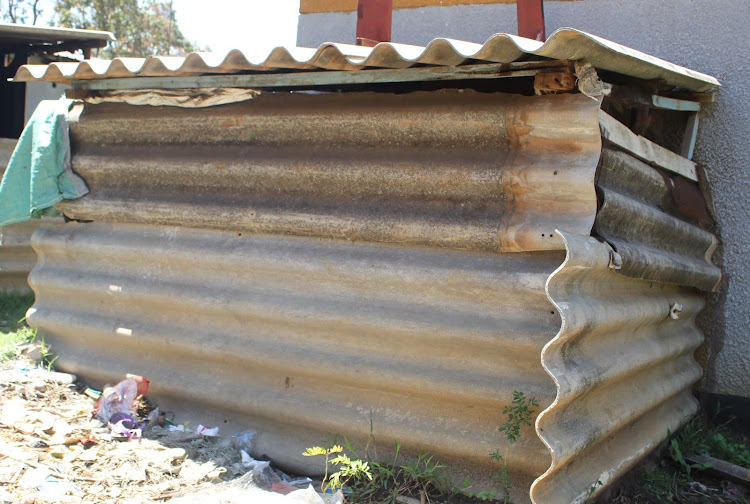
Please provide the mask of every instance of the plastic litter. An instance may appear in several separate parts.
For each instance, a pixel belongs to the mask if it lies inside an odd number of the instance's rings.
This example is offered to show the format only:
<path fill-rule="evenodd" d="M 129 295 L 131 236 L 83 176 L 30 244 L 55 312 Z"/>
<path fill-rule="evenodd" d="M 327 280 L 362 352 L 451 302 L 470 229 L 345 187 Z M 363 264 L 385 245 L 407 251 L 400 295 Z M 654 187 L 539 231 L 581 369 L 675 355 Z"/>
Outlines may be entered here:
<path fill-rule="evenodd" d="M 108 422 L 108 426 L 113 433 L 128 437 L 129 440 L 135 440 L 142 437 L 142 431 L 146 424 L 144 423 L 139 425 L 137 420 L 135 417 L 125 413 L 119 412 L 115 412 L 110 418 Z"/>
<path fill-rule="evenodd" d="M 111 387 L 105 387 L 95 405 L 96 417 L 103 422 L 107 423 L 112 432 L 126 437 L 130 440 L 140 439 L 144 425 L 138 425 L 135 403 L 138 397 L 142 396 L 148 391 L 149 381 L 141 376 L 128 374 L 126 379 Z"/>
<path fill-rule="evenodd" d="M 209 437 L 217 437 L 219 434 L 219 427 L 210 428 L 199 424 L 195 431 L 197 434 Z"/>
<path fill-rule="evenodd" d="M 239 450 L 243 450 L 248 453 L 252 450 L 253 442 L 255 434 L 255 431 L 251 430 L 244 431 L 233 434 L 231 440 L 234 447 Z"/>

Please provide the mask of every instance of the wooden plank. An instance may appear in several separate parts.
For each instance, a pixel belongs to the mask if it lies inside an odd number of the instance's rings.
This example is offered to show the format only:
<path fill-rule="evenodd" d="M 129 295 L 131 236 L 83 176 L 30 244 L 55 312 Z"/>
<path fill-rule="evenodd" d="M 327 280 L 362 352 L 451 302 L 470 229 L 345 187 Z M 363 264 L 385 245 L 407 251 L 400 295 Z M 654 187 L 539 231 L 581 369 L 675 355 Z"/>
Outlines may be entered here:
<path fill-rule="evenodd" d="M 715 102 L 716 98 L 716 93 L 697 92 L 681 91 L 667 91 L 665 92 L 660 92 L 660 96 L 670 97 L 676 99 L 687 100 L 702 103 L 711 103 Z"/>
<path fill-rule="evenodd" d="M 726 461 L 705 455 L 696 455 L 685 458 L 688 462 L 701 465 L 710 464 L 711 466 L 705 470 L 723 479 L 728 479 L 746 486 L 750 486 L 750 470 L 741 466 L 736 465 Z"/>
<path fill-rule="evenodd" d="M 641 136 L 634 133 L 624 125 L 603 111 L 599 109 L 599 121 L 603 138 L 623 149 L 644 162 L 680 175 L 694 181 L 698 181 L 696 164 L 691 161 Z"/>
<path fill-rule="evenodd" d="M 73 88 L 92 90 L 142 89 L 156 88 L 161 89 L 185 89 L 219 87 L 253 88 L 298 87 L 396 82 L 490 79 L 521 77 L 533 77 L 541 69 L 566 69 L 568 64 L 553 60 L 502 64 L 485 64 L 458 66 L 432 67 L 424 67 L 401 69 L 382 69 L 354 71 L 317 71 L 265 74 L 261 73 L 247 74 L 158 77 L 132 77 L 73 81 Z"/>
<path fill-rule="evenodd" d="M 700 103 L 693 101 L 684 100 L 673 98 L 656 95 L 652 95 L 652 103 L 654 107 L 662 109 L 681 111 L 696 112 L 700 110 Z"/>
<path fill-rule="evenodd" d="M 534 88 L 537 94 L 548 93 L 570 92 L 576 89 L 577 79 L 575 75 L 568 70 L 563 72 L 538 72 L 535 76 Z"/>
<path fill-rule="evenodd" d="M 694 112 L 689 115 L 686 128 L 682 142 L 680 154 L 684 157 L 690 160 L 693 158 L 694 151 L 697 138 L 698 127 L 699 121 L 697 112 Z"/>

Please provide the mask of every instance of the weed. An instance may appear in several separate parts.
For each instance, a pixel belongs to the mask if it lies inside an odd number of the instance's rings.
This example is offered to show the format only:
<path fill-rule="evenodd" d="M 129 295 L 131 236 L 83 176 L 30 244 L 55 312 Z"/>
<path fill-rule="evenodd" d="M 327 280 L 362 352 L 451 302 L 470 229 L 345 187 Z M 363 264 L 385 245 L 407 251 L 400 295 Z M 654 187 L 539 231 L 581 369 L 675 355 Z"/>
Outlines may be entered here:
<path fill-rule="evenodd" d="M 705 470 L 711 465 L 701 464 L 692 464 L 686 461 L 684 457 L 690 455 L 703 454 L 718 458 L 743 467 L 750 467 L 750 450 L 745 443 L 733 441 L 728 436 L 725 425 L 705 426 L 701 423 L 700 419 L 696 417 L 687 424 L 675 434 L 669 433 L 667 448 L 670 458 L 683 469 L 688 476 L 695 470 Z"/>
<path fill-rule="evenodd" d="M 498 462 L 502 462 L 500 472 L 496 473 L 494 479 L 501 489 L 502 495 L 502 503 L 507 504 L 510 500 L 510 495 L 512 487 L 510 475 L 507 463 L 507 457 L 510 446 L 520 438 L 521 430 L 524 426 L 531 426 L 533 417 L 536 410 L 531 407 L 539 407 L 538 402 L 535 397 L 527 398 L 523 392 L 514 390 L 511 404 L 504 408 L 503 414 L 507 416 L 506 421 L 498 428 L 499 432 L 504 433 L 508 443 L 505 454 L 500 454 L 499 449 L 489 455 L 491 459 Z"/>
<path fill-rule="evenodd" d="M 584 502 L 584 504 L 593 504 L 594 502 L 594 495 L 598 487 L 602 486 L 603 484 L 601 480 L 597 480 L 597 482 L 591 485 L 588 491 L 587 496 Z"/>
<path fill-rule="evenodd" d="M 442 495 L 450 491 L 459 492 L 443 474 L 444 465 L 438 462 L 432 454 L 420 451 L 416 458 L 406 458 L 402 460 L 402 448 L 400 443 L 393 441 L 393 458 L 391 462 L 378 461 L 370 459 L 370 451 L 375 451 L 375 440 L 371 423 L 370 435 L 365 450 L 365 459 L 360 458 L 351 442 L 344 437 L 342 445 L 335 445 L 329 449 L 318 447 L 310 448 L 303 454 L 309 456 L 322 455 L 326 457 L 326 472 L 324 478 L 324 488 L 336 489 L 346 484 L 351 492 L 348 498 L 351 502 L 387 504 L 395 504 L 398 496 L 407 495 L 427 498 L 431 495 Z M 329 474 L 329 467 L 338 466 L 338 471 Z M 345 448 L 352 456 L 343 454 Z"/>
<path fill-rule="evenodd" d="M 408 488 L 411 492 L 428 493 L 432 485 L 441 494 L 444 490 L 444 479 L 440 470 L 446 467 L 434 460 L 433 456 L 427 453 L 419 452 L 417 459 L 410 459 L 404 464 L 400 466 L 408 486 L 413 488 Z"/>
<path fill-rule="evenodd" d="M 328 489 L 337 490 L 341 488 L 352 479 L 359 479 L 365 477 L 372 481 L 372 475 L 368 463 L 357 458 L 353 459 L 342 453 L 344 449 L 341 445 L 335 445 L 328 449 L 317 447 L 308 448 L 303 454 L 305 456 L 316 456 L 321 455 L 325 456 L 325 473 L 321 487 L 323 492 Z M 338 470 L 329 474 L 329 467 L 335 467 L 338 466 Z M 330 457 L 336 455 L 333 459 Z"/>
<path fill-rule="evenodd" d="M 520 429 L 524 426 L 530 426 L 535 410 L 531 409 L 532 406 L 536 407 L 540 406 L 535 398 L 526 398 L 523 392 L 518 391 L 514 391 L 512 403 L 504 408 L 503 414 L 507 416 L 507 421 L 498 429 L 505 434 L 510 445 L 514 443 L 520 435 Z"/>
<path fill-rule="evenodd" d="M 50 350 L 50 346 L 46 344 L 45 338 L 41 336 L 40 341 L 40 346 L 41 364 L 49 371 L 51 371 L 56 360 L 57 360 L 58 356 L 52 357 L 52 353 Z M 34 332 L 34 339 L 36 339 L 36 329 L 32 332 Z"/>
<path fill-rule="evenodd" d="M 25 323 L 25 314 L 27 310 L 33 303 L 34 299 L 32 294 L 24 295 L 16 293 L 5 293 L 0 295 L 0 362 L 11 357 L 17 357 L 19 354 L 18 345 L 35 340 L 36 335 L 36 331 L 29 328 Z"/>
<path fill-rule="evenodd" d="M 746 467 L 750 466 L 750 451 L 745 444 L 734 440 L 725 425 L 704 425 L 697 416 L 675 433 L 668 432 L 666 444 L 666 457 L 658 468 L 645 474 L 643 488 L 646 493 L 662 502 L 726 502 L 719 497 L 704 494 L 706 487 L 694 482 L 700 477 L 697 473 L 709 468 L 711 464 L 700 464 L 692 463 L 687 460 L 691 455 L 704 454 Z"/>
<path fill-rule="evenodd" d="M 496 473 L 494 478 L 495 482 L 499 484 L 502 494 L 502 503 L 507 504 L 510 500 L 510 493 L 512 488 L 510 476 L 508 468 L 506 463 L 504 463 L 499 473 Z"/>
<path fill-rule="evenodd" d="M 671 438 L 671 433 L 668 448 L 671 458 L 683 468 L 689 478 L 692 470 L 696 470 L 701 471 L 709 468 L 713 465 L 710 463 L 698 464 L 694 463 L 690 463 L 684 459 L 680 445 L 677 439 Z"/>

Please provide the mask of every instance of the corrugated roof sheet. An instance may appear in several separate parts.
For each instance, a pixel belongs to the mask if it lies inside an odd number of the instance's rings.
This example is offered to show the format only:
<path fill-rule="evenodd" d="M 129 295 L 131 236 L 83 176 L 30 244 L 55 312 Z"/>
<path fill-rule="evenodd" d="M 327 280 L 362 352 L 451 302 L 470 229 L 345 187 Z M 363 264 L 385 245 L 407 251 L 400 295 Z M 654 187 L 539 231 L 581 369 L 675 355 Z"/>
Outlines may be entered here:
<path fill-rule="evenodd" d="M 0 23 L 0 46 L 9 42 L 16 44 L 21 43 L 54 43 L 67 41 L 96 40 L 108 41 L 116 39 L 112 33 L 104 31 L 51 27 L 6 23 Z"/>
<path fill-rule="evenodd" d="M 257 58 L 235 49 L 226 54 L 193 53 L 185 57 L 120 58 L 112 60 L 90 60 L 78 63 L 53 63 L 49 65 L 25 65 L 18 70 L 15 80 L 22 81 L 41 80 L 59 82 L 121 77 L 158 76 L 190 76 L 213 73 L 228 74 L 249 71 L 279 72 L 291 69 L 304 70 L 358 70 L 384 68 L 399 69 L 423 65 L 442 66 L 453 66 L 471 63 L 508 63 L 531 57 L 539 57 L 563 60 L 587 60 L 599 69 L 611 71 L 646 80 L 661 80 L 665 85 L 697 91 L 707 91 L 720 84 L 715 78 L 668 62 L 591 34 L 569 28 L 562 28 L 553 33 L 545 43 L 508 34 L 495 34 L 483 44 L 442 38 L 435 39 L 425 47 L 394 43 L 382 43 L 372 48 L 336 43 L 326 43 L 316 48 L 277 48 Z"/>

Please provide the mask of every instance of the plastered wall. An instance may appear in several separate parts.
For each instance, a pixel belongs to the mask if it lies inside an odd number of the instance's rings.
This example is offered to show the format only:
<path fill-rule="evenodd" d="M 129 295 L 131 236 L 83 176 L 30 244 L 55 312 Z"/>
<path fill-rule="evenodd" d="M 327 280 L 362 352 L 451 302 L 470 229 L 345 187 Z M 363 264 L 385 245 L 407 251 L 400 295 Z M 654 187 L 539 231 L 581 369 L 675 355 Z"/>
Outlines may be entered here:
<path fill-rule="evenodd" d="M 750 117 L 746 104 L 750 103 L 750 84 L 747 77 L 750 64 L 750 42 L 744 31 L 750 22 L 750 2 L 733 0 L 601 0 L 555 1 L 544 2 L 547 34 L 561 27 L 571 27 L 590 32 L 681 65 L 713 75 L 724 84 L 715 103 L 705 106 L 694 159 L 707 167 L 719 220 L 716 231 L 723 242 L 716 256 L 726 274 L 720 292 L 706 296 L 706 309 L 698 320 L 709 341 L 698 357 L 705 362 L 706 372 L 702 385 L 705 390 L 717 393 L 750 397 L 750 262 L 743 254 L 750 249 Z M 495 32 L 516 33 L 516 9 L 514 4 L 497 4 L 394 10 L 392 38 L 394 42 L 424 45 L 437 36 L 482 42 Z M 357 12 L 300 15 L 297 45 L 314 47 L 325 41 L 354 43 Z"/>

